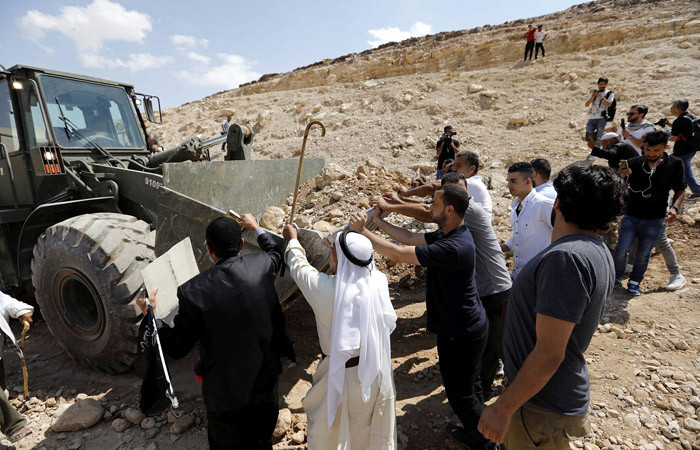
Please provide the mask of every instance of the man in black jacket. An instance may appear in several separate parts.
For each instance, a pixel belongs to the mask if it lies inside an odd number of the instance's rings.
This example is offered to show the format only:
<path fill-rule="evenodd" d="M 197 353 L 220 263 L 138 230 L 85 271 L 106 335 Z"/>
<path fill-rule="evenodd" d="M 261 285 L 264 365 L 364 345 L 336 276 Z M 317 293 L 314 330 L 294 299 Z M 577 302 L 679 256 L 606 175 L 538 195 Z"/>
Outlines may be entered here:
<path fill-rule="evenodd" d="M 605 134 L 600 138 L 601 147 L 593 146 L 589 159 L 592 160 L 596 157 L 607 159 L 609 167 L 615 170 L 619 169 L 619 164 L 621 160 L 626 160 L 640 156 L 640 155 L 632 145 L 627 142 L 619 140 L 619 134 L 611 132 Z"/>
<path fill-rule="evenodd" d="M 286 356 L 294 361 L 294 352 L 287 332 L 285 319 L 274 286 L 275 276 L 282 263 L 282 249 L 270 233 L 256 233 L 258 243 L 263 252 L 239 256 L 242 245 L 241 226 L 253 230 L 260 228 L 253 215 L 243 214 L 240 225 L 233 219 L 222 217 L 211 222 L 206 229 L 206 242 L 210 257 L 215 265 L 178 287 L 179 310 L 172 328 L 160 322 L 158 332 L 164 352 L 171 357 L 177 359 L 184 357 L 200 342 L 200 358 L 194 370 L 203 379 L 202 394 L 207 409 L 209 445 L 211 449 L 272 449 L 271 438 L 278 416 L 278 377 L 282 370 L 280 356 Z M 144 298 L 138 303 L 143 312 L 146 308 Z M 155 295 L 149 300 L 155 309 Z"/>

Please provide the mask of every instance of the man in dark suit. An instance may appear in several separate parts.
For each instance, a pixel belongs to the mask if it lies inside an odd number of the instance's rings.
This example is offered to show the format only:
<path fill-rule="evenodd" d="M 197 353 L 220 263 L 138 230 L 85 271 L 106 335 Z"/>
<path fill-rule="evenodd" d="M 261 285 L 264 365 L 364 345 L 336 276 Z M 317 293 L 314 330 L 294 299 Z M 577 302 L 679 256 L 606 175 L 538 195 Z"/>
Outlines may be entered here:
<path fill-rule="evenodd" d="M 178 288 L 179 310 L 172 327 L 159 322 L 158 332 L 164 352 L 175 360 L 184 357 L 200 342 L 200 358 L 194 370 L 203 379 L 202 394 L 207 410 L 209 442 L 211 449 L 272 449 L 271 438 L 278 416 L 278 377 L 282 370 L 280 357 L 285 356 L 294 361 L 294 353 L 274 285 L 275 276 L 282 263 L 282 249 L 271 234 L 256 232 L 257 240 L 262 252 L 239 256 L 242 245 L 241 227 L 262 231 L 252 214 L 244 214 L 240 224 L 233 219 L 222 217 L 211 222 L 206 229 L 207 247 L 214 266 L 198 275 Z M 145 298 L 138 302 L 142 310 L 146 311 Z M 155 294 L 149 300 L 155 308 Z"/>

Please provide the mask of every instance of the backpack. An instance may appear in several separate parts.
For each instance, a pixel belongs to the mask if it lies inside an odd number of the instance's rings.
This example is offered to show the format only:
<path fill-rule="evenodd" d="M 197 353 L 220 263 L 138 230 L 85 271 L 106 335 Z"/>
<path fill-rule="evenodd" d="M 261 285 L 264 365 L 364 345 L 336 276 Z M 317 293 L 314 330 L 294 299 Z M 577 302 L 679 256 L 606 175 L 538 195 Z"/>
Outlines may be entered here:
<path fill-rule="evenodd" d="M 610 122 L 614 120 L 616 112 L 617 103 L 616 98 L 613 98 L 613 100 L 610 106 L 605 109 L 602 114 L 603 118 L 607 121 L 605 122 Z M 612 93 L 614 93 L 615 92 L 611 90 L 605 95 L 605 99 L 607 100 Z"/>
<path fill-rule="evenodd" d="M 691 126 L 692 132 L 691 136 L 688 136 L 687 139 L 688 144 L 692 147 L 693 151 L 700 151 L 700 120 L 699 118 L 688 113 L 687 116 L 691 122 Z"/>

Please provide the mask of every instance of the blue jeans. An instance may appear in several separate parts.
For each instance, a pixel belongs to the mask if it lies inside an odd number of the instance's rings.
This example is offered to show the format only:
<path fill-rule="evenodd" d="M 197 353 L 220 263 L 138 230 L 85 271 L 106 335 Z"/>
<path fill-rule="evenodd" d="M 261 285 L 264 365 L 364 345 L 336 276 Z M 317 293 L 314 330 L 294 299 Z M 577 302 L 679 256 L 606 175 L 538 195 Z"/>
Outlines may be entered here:
<path fill-rule="evenodd" d="M 653 248 L 659 240 L 664 224 L 664 219 L 643 219 L 627 215 L 624 215 L 620 225 L 618 240 L 614 253 L 615 271 L 615 276 L 616 280 L 620 280 L 624 274 L 627 256 L 636 238 L 638 242 L 637 250 L 635 256 L 632 273 L 630 275 L 629 280 L 634 282 L 641 283 L 648 266 L 651 252 Z"/>
<path fill-rule="evenodd" d="M 595 146 L 600 148 L 601 143 L 600 141 L 605 131 L 606 120 L 602 118 L 597 119 L 589 119 L 586 126 L 586 133 L 593 133 L 595 136 Z"/>
<path fill-rule="evenodd" d="M 443 170 L 441 169 L 437 169 L 436 172 L 436 180 L 441 180 L 443 176 Z"/>
<path fill-rule="evenodd" d="M 695 155 L 696 152 L 686 153 L 688 154 L 678 155 L 674 153 L 670 155 L 681 159 L 683 163 L 685 176 L 685 180 L 688 186 L 693 194 L 700 194 L 700 185 L 696 179 L 693 173 L 692 166 L 692 159 Z"/>

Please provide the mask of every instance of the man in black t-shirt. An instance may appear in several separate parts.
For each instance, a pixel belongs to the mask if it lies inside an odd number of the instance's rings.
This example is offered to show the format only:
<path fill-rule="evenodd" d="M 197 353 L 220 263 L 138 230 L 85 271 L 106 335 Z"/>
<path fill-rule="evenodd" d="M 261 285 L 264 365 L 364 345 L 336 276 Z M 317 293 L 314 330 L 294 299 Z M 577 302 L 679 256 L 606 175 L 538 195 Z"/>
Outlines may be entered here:
<path fill-rule="evenodd" d="M 646 271 L 652 249 L 659 239 L 663 228 L 664 220 L 669 223 L 675 220 L 685 195 L 686 185 L 682 161 L 676 157 L 667 155 L 665 151 L 668 147 L 668 135 L 663 131 L 655 131 L 645 135 L 643 139 L 644 155 L 627 160 L 628 167 L 620 166 L 619 175 L 627 178 L 628 193 L 626 199 L 625 214 L 620 224 L 618 241 L 614 253 L 616 280 L 616 285 L 620 285 L 625 269 L 627 255 L 635 239 L 639 240 L 632 271 L 628 283 L 628 294 L 633 295 L 640 295 L 640 285 Z M 668 208 L 668 198 L 670 190 L 674 191 L 672 206 Z"/>
<path fill-rule="evenodd" d="M 686 182 L 692 193 L 688 199 L 700 198 L 700 185 L 693 174 L 692 165 L 692 160 L 697 150 L 694 146 L 691 140 L 693 133 L 693 122 L 696 118 L 687 111 L 689 104 L 687 100 L 676 100 L 671 107 L 671 112 L 678 117 L 673 123 L 671 132 L 672 136 L 670 139 L 674 144 L 672 156 L 679 158 L 683 163 Z"/>
<path fill-rule="evenodd" d="M 438 158 L 437 169 L 437 179 L 440 180 L 443 174 L 443 165 L 445 160 L 450 159 L 454 159 L 457 152 L 458 154 L 460 143 L 452 137 L 457 134 L 452 126 L 447 125 L 444 129 L 444 133 L 436 143 L 436 157 Z"/>
<path fill-rule="evenodd" d="M 622 211 L 624 186 L 620 178 L 609 167 L 597 166 L 570 165 L 562 170 L 552 182 L 558 195 L 553 208 L 554 218 L 552 244 L 528 262 L 514 281 L 506 317 L 504 336 L 505 370 L 509 385 L 494 403 L 483 410 L 478 430 L 491 441 L 504 442 L 507 449 L 545 448 L 550 449 L 568 449 L 571 438 L 587 435 L 591 431 L 587 414 L 590 404 L 590 384 L 584 354 L 598 325 L 606 300 L 612 292 L 614 283 L 613 261 L 607 248 L 596 231 L 606 228 Z"/>
<path fill-rule="evenodd" d="M 365 216 L 358 214 L 351 217 L 350 227 L 370 238 L 375 251 L 396 262 L 402 262 L 426 267 L 426 293 L 427 329 L 437 335 L 437 346 L 440 368 L 449 404 L 460 419 L 464 428 L 448 424 L 448 432 L 451 437 L 472 448 L 488 449 L 497 447 L 478 432 L 477 426 L 483 407 L 483 397 L 480 381 L 481 358 L 487 342 L 488 324 L 485 311 L 478 297 L 475 280 L 475 246 L 467 225 L 462 222 L 469 203 L 468 193 L 463 187 L 447 184 L 437 190 L 430 208 L 433 219 L 440 227 L 437 231 L 425 234 L 412 232 L 388 223 L 380 218 L 381 213 L 375 215 L 373 221 L 383 231 L 395 240 L 407 245 L 402 247 L 376 236 L 364 228 Z"/>

